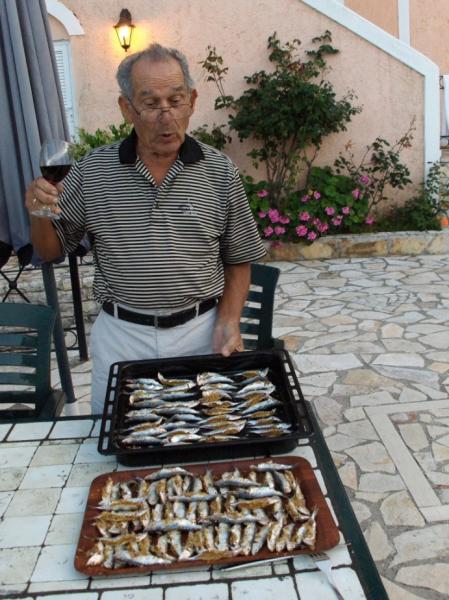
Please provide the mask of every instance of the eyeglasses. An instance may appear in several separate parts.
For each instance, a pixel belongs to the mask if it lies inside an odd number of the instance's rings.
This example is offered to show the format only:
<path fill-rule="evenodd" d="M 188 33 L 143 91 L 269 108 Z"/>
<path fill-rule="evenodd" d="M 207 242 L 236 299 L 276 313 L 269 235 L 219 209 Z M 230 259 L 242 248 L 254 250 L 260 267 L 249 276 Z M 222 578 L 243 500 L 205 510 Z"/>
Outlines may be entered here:
<path fill-rule="evenodd" d="M 148 107 L 144 108 L 139 112 L 129 98 L 128 101 L 136 113 L 143 121 L 150 122 L 156 122 L 160 118 L 163 113 L 169 113 L 174 120 L 179 120 L 190 116 L 190 112 L 192 107 L 191 103 L 178 103 L 165 107 Z"/>

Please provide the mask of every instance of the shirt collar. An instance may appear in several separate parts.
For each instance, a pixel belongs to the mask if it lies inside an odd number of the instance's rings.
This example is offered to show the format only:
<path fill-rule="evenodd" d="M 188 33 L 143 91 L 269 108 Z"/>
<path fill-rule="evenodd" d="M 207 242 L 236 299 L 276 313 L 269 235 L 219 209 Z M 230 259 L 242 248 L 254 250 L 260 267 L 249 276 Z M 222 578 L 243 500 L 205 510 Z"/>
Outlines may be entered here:
<path fill-rule="evenodd" d="M 185 139 L 179 150 L 179 159 L 185 164 L 194 163 L 204 158 L 203 152 L 200 146 L 196 140 L 186 134 Z M 134 129 L 133 129 L 130 135 L 122 141 L 119 147 L 119 157 L 121 164 L 135 164 L 137 157 L 136 147 L 137 145 L 137 135 Z"/>

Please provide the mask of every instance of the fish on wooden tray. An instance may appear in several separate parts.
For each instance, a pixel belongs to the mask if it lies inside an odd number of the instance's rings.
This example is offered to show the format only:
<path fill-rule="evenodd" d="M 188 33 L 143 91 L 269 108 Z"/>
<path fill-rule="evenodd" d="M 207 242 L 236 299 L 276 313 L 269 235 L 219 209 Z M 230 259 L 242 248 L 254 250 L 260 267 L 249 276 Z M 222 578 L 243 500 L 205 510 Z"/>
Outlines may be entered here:
<path fill-rule="evenodd" d="M 244 474 L 237 468 L 215 474 L 209 467 L 198 475 L 181 467 L 165 467 L 144 476 L 117 483 L 109 476 L 101 491 L 101 500 L 95 508 L 98 512 L 93 521 L 99 534 L 87 553 L 86 565 L 112 569 L 131 567 L 150 568 L 154 566 L 174 564 L 184 561 L 212 561 L 241 556 L 255 556 L 262 551 L 276 552 L 291 551 L 301 547 L 314 549 L 317 535 L 316 507 L 306 505 L 300 482 L 292 471 L 293 466 L 269 460 L 250 465 Z"/>

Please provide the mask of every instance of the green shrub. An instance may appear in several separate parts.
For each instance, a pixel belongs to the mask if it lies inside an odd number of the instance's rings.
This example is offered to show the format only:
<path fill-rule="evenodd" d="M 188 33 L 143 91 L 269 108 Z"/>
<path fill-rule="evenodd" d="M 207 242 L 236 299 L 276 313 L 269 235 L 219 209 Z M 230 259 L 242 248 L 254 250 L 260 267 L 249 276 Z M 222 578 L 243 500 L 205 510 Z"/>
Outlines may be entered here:
<path fill-rule="evenodd" d="M 378 227 L 381 227 L 383 231 L 414 231 L 437 230 L 441 230 L 441 217 L 446 215 L 449 208 L 449 181 L 440 163 L 434 163 L 429 170 L 426 180 L 421 184 L 420 189 L 416 195 L 406 201 L 403 206 L 392 208 L 385 217 L 379 222 Z"/>
<path fill-rule="evenodd" d="M 280 210 L 289 194 L 296 187 L 300 172 L 305 168 L 308 176 L 314 159 L 326 136 L 346 129 L 346 125 L 361 109 L 352 105 L 353 94 L 348 92 L 343 98 L 338 99 L 331 83 L 323 78 L 328 67 L 326 58 L 339 52 L 332 45 L 331 33 L 327 30 L 323 35 L 312 39 L 312 47 L 299 56 L 300 40 L 296 39 L 283 45 L 274 32 L 268 39 L 267 47 L 273 70 L 269 72 L 262 70 L 244 78 L 248 87 L 238 99 L 225 94 L 223 81 L 228 69 L 214 47 L 208 46 L 209 54 L 201 64 L 207 74 L 207 80 L 215 82 L 220 95 L 215 102 L 215 109 L 225 108 L 231 110 L 228 120 L 229 128 L 237 133 L 240 140 L 251 139 L 257 142 L 257 146 L 248 153 L 257 169 L 262 162 L 266 171 L 267 188 L 273 205 Z"/>
<path fill-rule="evenodd" d="M 133 125 L 123 122 L 119 126 L 111 125 L 106 129 L 98 129 L 92 134 L 88 132 L 83 128 L 79 129 L 79 143 L 74 144 L 75 148 L 74 156 L 76 160 L 81 158 L 95 148 L 122 140 L 130 135 Z"/>
<path fill-rule="evenodd" d="M 226 126 L 224 125 L 217 125 L 214 123 L 211 130 L 209 131 L 208 125 L 204 124 L 196 129 L 192 131 L 192 135 L 198 140 L 215 148 L 222 151 L 226 144 L 231 142 L 231 138 L 224 130 Z"/>
<path fill-rule="evenodd" d="M 388 197 L 387 191 L 394 189 L 403 189 L 411 182 L 409 169 L 400 159 L 400 155 L 403 150 L 410 147 L 413 139 L 414 123 L 414 118 L 404 134 L 392 144 L 383 138 L 378 137 L 370 144 L 366 146 L 365 152 L 361 159 L 356 161 L 351 149 L 353 143 L 349 142 L 346 146 L 346 154 L 340 153 L 334 163 L 337 173 L 343 173 L 349 175 L 354 182 L 363 182 L 365 192 L 370 210 L 381 204 L 386 204 Z"/>

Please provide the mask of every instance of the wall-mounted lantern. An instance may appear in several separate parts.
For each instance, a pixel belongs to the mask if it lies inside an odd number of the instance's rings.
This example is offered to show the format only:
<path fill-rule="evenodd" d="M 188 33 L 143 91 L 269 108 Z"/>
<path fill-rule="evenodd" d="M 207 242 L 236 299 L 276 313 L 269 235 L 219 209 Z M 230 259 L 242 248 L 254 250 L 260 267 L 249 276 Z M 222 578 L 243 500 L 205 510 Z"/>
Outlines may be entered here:
<path fill-rule="evenodd" d="M 131 39 L 133 30 L 135 26 L 132 22 L 131 14 L 128 9 L 122 9 L 120 13 L 119 20 L 114 27 L 120 44 L 126 53 L 131 44 Z"/>

